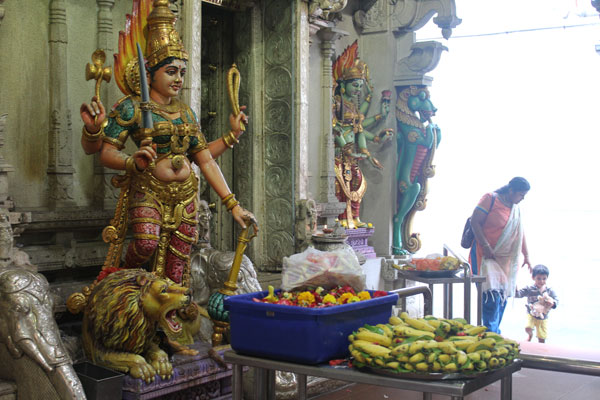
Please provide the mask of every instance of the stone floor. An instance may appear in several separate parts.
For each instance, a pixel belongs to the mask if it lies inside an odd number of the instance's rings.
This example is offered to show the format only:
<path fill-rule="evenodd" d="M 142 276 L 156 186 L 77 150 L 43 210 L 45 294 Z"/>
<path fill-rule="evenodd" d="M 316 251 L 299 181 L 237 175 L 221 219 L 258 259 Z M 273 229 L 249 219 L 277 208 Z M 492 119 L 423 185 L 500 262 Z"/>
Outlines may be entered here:
<path fill-rule="evenodd" d="M 600 377 L 587 376 L 529 369 L 522 369 L 513 375 L 513 400 L 591 400 L 600 399 Z M 383 399 L 422 400 L 422 393 L 360 384 L 352 384 L 333 392 L 312 397 L 311 400 L 376 400 Z M 483 400 L 500 399 L 500 382 L 497 382 L 465 397 L 465 400 Z M 431 400 L 450 400 L 449 396 L 433 395 Z"/>

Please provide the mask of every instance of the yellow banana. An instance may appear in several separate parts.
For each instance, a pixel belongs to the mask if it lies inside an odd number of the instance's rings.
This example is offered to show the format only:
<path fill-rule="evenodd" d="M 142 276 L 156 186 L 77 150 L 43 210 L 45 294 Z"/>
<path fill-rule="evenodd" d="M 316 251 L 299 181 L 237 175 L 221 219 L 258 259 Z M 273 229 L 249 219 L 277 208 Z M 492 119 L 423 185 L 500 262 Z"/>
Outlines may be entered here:
<path fill-rule="evenodd" d="M 460 350 L 458 350 L 456 356 L 456 360 L 460 366 L 464 365 L 469 359 L 466 354 L 466 353 Z"/>
<path fill-rule="evenodd" d="M 355 340 L 362 340 L 376 344 L 386 347 L 390 346 L 392 342 L 390 337 L 373 332 L 365 329 L 358 332 L 354 334 Z"/>
<path fill-rule="evenodd" d="M 442 367 L 440 363 L 436 361 L 435 361 L 431 364 L 432 370 L 432 371 L 436 372 L 440 371 Z"/>
<path fill-rule="evenodd" d="M 382 367 L 386 366 L 386 363 L 380 358 L 375 358 L 374 361 L 377 366 L 381 366 Z"/>
<path fill-rule="evenodd" d="M 482 348 L 493 349 L 495 346 L 496 342 L 494 339 L 490 338 L 486 338 L 478 341 L 476 341 L 467 347 L 466 352 L 470 353 L 478 349 L 478 348 Z"/>
<path fill-rule="evenodd" d="M 350 334 L 348 337 L 349 342 L 353 342 L 355 338 L 353 334 Z"/>
<path fill-rule="evenodd" d="M 475 326 L 464 330 L 465 333 L 470 336 L 479 334 L 486 331 L 487 329 L 487 327 L 483 326 Z"/>
<path fill-rule="evenodd" d="M 438 360 L 442 363 L 445 364 L 449 363 L 452 359 L 452 358 L 450 355 L 446 354 L 441 354 L 438 356 Z"/>
<path fill-rule="evenodd" d="M 378 345 L 368 341 L 362 340 L 355 340 L 353 343 L 354 348 L 368 354 L 372 357 L 388 357 L 390 354 L 390 349 L 386 347 Z"/>
<path fill-rule="evenodd" d="M 470 336 L 466 335 L 462 336 L 458 336 L 454 335 L 456 336 L 449 336 L 446 340 L 452 341 L 467 340 L 475 341 L 476 340 L 480 340 L 480 338 L 476 336 Z"/>
<path fill-rule="evenodd" d="M 499 362 L 498 358 L 494 357 L 491 357 L 488 362 L 489 367 L 492 368 L 497 368 L 500 366 L 500 362 Z"/>
<path fill-rule="evenodd" d="M 405 354 L 401 354 L 396 357 L 396 359 L 400 362 L 406 363 L 409 362 L 409 356 Z"/>
<path fill-rule="evenodd" d="M 389 326 L 385 324 L 377 324 L 376 326 L 384 331 L 385 335 L 391 338 L 393 337 L 393 332 Z"/>
<path fill-rule="evenodd" d="M 428 336 L 432 338 L 432 340 L 435 336 L 435 334 L 431 332 L 427 331 L 422 331 L 414 329 L 408 326 L 396 325 L 395 325 L 393 329 L 395 335 L 398 336 L 407 337 L 418 336 L 416 337 L 423 336 Z"/>
<path fill-rule="evenodd" d="M 396 316 L 391 316 L 389 319 L 389 323 L 392 325 L 405 325 L 407 324 L 398 317 Z"/>
<path fill-rule="evenodd" d="M 454 354 L 458 351 L 452 342 L 439 342 L 438 344 L 438 348 L 442 350 L 444 354 Z"/>
<path fill-rule="evenodd" d="M 487 363 L 484 361 L 480 361 L 475 363 L 475 367 L 480 370 L 483 370 L 487 368 Z"/>
<path fill-rule="evenodd" d="M 472 340 L 463 340 L 461 341 L 455 341 L 451 342 L 456 348 L 461 350 L 465 350 L 471 345 L 476 342 Z"/>
<path fill-rule="evenodd" d="M 393 369 L 397 369 L 399 366 L 399 362 L 395 361 L 390 362 L 386 363 L 386 367 Z"/>
<path fill-rule="evenodd" d="M 353 350 L 352 349 L 351 354 L 354 358 L 356 360 L 362 363 L 366 363 L 366 360 L 364 356 L 357 350 Z"/>
<path fill-rule="evenodd" d="M 415 365 L 416 370 L 422 372 L 427 372 L 429 368 L 429 366 L 428 364 L 424 362 L 420 362 Z"/>
<path fill-rule="evenodd" d="M 413 364 L 416 364 L 425 360 L 425 355 L 422 353 L 416 353 L 409 358 L 409 362 Z"/>
<path fill-rule="evenodd" d="M 477 362 L 481 360 L 481 354 L 477 352 L 471 352 L 473 353 L 468 353 L 467 355 L 472 362 Z"/>
<path fill-rule="evenodd" d="M 431 352 L 428 357 L 427 362 L 431 364 L 437 360 L 439 353 L 437 352 Z"/>
<path fill-rule="evenodd" d="M 409 363 L 404 363 L 403 366 L 404 369 L 411 371 L 415 370 L 414 369 L 413 365 Z"/>
<path fill-rule="evenodd" d="M 445 372 L 455 372 L 457 371 L 457 367 L 455 363 L 453 361 L 452 363 L 446 364 L 443 368 Z"/>
<path fill-rule="evenodd" d="M 476 353 L 480 354 L 480 356 L 481 360 L 485 361 L 490 359 L 492 355 L 491 351 L 487 350 L 479 350 L 474 353 Z"/>
<path fill-rule="evenodd" d="M 400 345 L 395 347 L 391 350 L 390 354 L 394 356 L 397 355 L 401 354 L 408 353 L 410 345 L 411 344 L 402 344 Z"/>
<path fill-rule="evenodd" d="M 448 333 L 450 331 L 451 327 L 447 322 L 440 320 L 434 319 L 436 320 L 426 320 L 426 322 L 432 326 L 437 329 L 441 327 L 442 330 L 446 333 Z"/>
<path fill-rule="evenodd" d="M 402 312 L 400 315 L 401 319 L 412 327 L 418 330 L 432 332 L 436 331 L 435 330 L 435 328 L 427 323 L 425 320 L 420 320 L 412 318 L 406 312 Z"/>
<path fill-rule="evenodd" d="M 410 354 L 414 354 L 422 350 L 426 342 L 424 341 L 416 341 L 412 343 L 411 343 L 409 348 L 409 352 Z"/>

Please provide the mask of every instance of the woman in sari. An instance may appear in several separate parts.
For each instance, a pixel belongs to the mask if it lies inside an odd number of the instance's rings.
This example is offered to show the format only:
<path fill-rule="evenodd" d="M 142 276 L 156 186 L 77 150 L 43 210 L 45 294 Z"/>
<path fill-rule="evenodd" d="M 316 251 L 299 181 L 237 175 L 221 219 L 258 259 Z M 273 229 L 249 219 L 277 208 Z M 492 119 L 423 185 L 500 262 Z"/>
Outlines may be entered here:
<path fill-rule="evenodd" d="M 484 275 L 487 279 L 483 284 L 483 301 L 482 310 L 483 324 L 491 331 L 500 333 L 499 326 L 505 309 L 507 297 L 512 296 L 515 292 L 519 258 L 519 253 L 523 254 L 524 259 L 522 266 L 526 265 L 531 269 L 518 203 L 523 200 L 530 188 L 528 181 L 521 177 L 515 177 L 506 185 L 492 193 L 487 193 L 482 197 L 474 211 L 471 219 L 471 223 L 475 238 L 469 258 L 474 274 Z"/>

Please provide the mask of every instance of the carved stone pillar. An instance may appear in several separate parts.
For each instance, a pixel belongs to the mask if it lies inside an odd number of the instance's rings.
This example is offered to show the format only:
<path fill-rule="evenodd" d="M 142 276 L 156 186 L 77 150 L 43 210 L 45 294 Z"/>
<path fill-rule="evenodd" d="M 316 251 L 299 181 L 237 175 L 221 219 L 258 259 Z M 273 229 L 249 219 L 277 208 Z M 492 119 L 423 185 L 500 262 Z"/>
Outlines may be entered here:
<path fill-rule="evenodd" d="M 332 131 L 332 98 L 333 94 L 332 69 L 332 58 L 335 48 L 334 44 L 337 39 L 349 34 L 341 30 L 334 28 L 323 28 L 316 33 L 321 41 L 322 68 L 321 83 L 322 106 L 321 123 L 321 132 L 322 136 L 321 155 L 320 198 L 321 203 L 319 207 L 320 216 L 325 219 L 328 226 L 334 226 L 334 220 L 344 209 L 345 203 L 340 203 L 335 195 L 334 147 Z"/>
<path fill-rule="evenodd" d="M 201 63 L 202 59 L 201 54 L 202 26 L 202 2 L 198 1 L 184 1 L 181 18 L 182 20 L 182 39 L 187 51 L 189 55 L 189 59 L 187 65 L 187 73 L 184 82 L 184 86 L 182 90 L 182 100 L 194 110 L 199 117 L 201 114 Z"/>
<path fill-rule="evenodd" d="M 5 12 L 4 8 L 2 4 L 3 4 L 4 0 L 0 0 L 0 25 L 2 21 L 2 20 L 4 17 Z"/>
<path fill-rule="evenodd" d="M 0 208 L 9 209 L 13 209 L 14 205 L 12 201 L 9 197 L 8 172 L 14 171 L 14 168 L 9 164 L 6 161 L 1 153 L 2 148 L 4 145 L 5 135 L 4 131 L 7 114 L 1 114 L 0 117 Z"/>
<path fill-rule="evenodd" d="M 113 28 L 113 17 L 112 10 L 114 6 L 115 0 L 96 0 L 98 8 L 97 21 L 97 48 L 104 50 L 107 56 L 108 64 L 111 64 L 114 49 Z M 95 187 L 99 188 L 95 193 L 94 203 L 101 209 L 114 209 L 118 198 L 118 192 L 110 183 L 112 178 L 115 174 L 114 170 L 109 169 L 102 166 L 99 161 L 99 155 L 94 155 L 94 177 Z M 101 85 L 101 100 L 107 108 L 110 107 L 110 94 L 109 85 Z"/>
<path fill-rule="evenodd" d="M 66 2 L 62 0 L 54 0 L 50 2 L 49 19 L 49 55 L 50 119 L 48 173 L 49 186 L 48 191 L 49 206 L 54 209 L 71 207 L 75 205 L 73 193 L 73 179 L 74 169 L 72 165 L 72 142 L 71 115 L 68 105 L 68 89 L 67 46 L 68 42 L 67 33 L 67 21 Z"/>

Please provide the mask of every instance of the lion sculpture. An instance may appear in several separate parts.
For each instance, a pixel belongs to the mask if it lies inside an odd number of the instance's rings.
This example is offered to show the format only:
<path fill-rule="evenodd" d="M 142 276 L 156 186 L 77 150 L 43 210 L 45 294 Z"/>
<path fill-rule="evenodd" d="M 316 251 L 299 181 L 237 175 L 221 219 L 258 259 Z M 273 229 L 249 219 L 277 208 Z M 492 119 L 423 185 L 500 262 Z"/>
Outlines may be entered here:
<path fill-rule="evenodd" d="M 87 300 L 84 312 L 82 331 L 83 346 L 87 357 L 93 362 L 129 374 L 135 378 L 140 378 L 148 383 L 152 382 L 157 374 L 163 379 L 169 379 L 172 375 L 172 366 L 165 351 L 159 347 L 160 340 L 157 334 L 159 327 L 169 336 L 175 336 L 182 331 L 182 326 L 177 320 L 176 311 L 190 305 L 190 299 L 187 289 L 168 280 L 160 278 L 149 272 L 139 269 L 124 269 L 110 274 L 95 285 Z"/>

